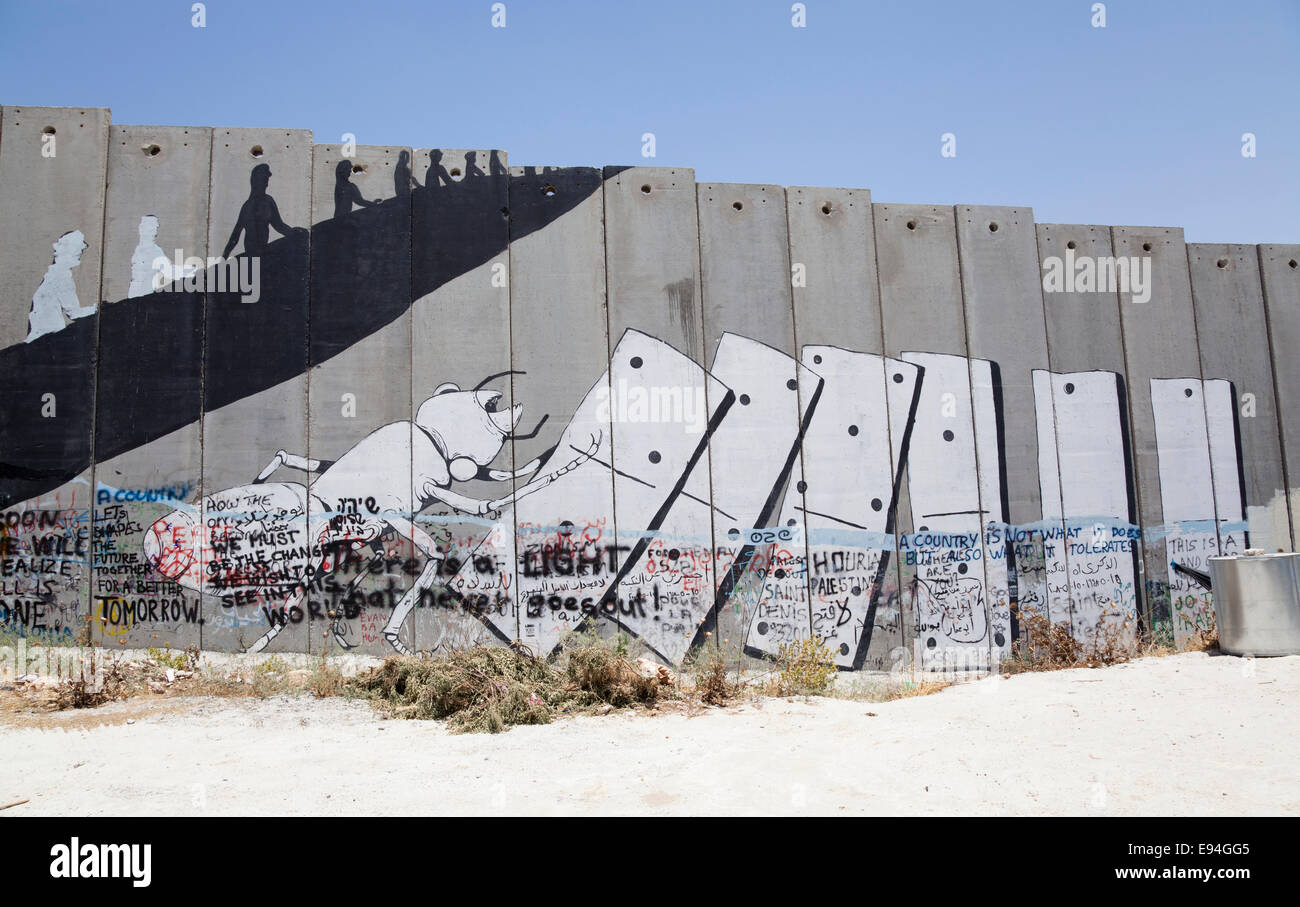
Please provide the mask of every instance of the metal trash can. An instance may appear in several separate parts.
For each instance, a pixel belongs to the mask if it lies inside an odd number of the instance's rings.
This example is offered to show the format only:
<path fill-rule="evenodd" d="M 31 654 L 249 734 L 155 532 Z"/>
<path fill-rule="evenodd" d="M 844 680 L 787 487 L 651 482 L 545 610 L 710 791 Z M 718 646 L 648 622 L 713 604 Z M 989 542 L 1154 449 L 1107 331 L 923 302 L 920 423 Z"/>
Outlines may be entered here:
<path fill-rule="evenodd" d="M 1291 553 L 1209 557 L 1220 651 L 1233 655 L 1280 656 L 1300 654 L 1300 554 Z"/>

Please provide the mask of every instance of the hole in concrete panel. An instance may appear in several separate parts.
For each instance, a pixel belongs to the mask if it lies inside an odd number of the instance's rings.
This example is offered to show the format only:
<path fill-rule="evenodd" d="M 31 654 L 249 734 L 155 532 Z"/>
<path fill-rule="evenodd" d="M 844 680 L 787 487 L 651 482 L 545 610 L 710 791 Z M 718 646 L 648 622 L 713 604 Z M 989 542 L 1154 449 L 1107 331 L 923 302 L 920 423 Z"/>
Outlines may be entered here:
<path fill-rule="evenodd" d="M 825 215 L 829 215 L 832 210 L 832 206 L 828 203 L 824 203 L 821 208 L 822 213 Z"/>
<path fill-rule="evenodd" d="M 264 151 L 261 145 L 255 145 L 251 147 L 250 152 L 253 157 L 263 157 Z"/>
<path fill-rule="evenodd" d="M 1288 266 L 1292 269 L 1296 269 L 1298 265 L 1296 259 L 1292 259 L 1288 261 Z"/>
<path fill-rule="evenodd" d="M 1076 248 L 1076 242 L 1073 240 L 1071 240 L 1066 243 L 1067 248 L 1072 250 Z"/>
<path fill-rule="evenodd" d="M 646 195 L 650 194 L 652 190 L 650 184 L 643 184 L 640 188 L 641 193 Z"/>
<path fill-rule="evenodd" d="M 1073 394 L 1075 390 L 1075 385 L 1072 383 L 1066 383 L 1064 386 L 1064 390 L 1067 395 Z"/>
<path fill-rule="evenodd" d="M 1217 259 L 1216 266 L 1220 269 L 1226 269 L 1228 264 L 1227 259 Z"/>
<path fill-rule="evenodd" d="M 146 153 L 150 156 L 157 156 L 161 152 L 161 148 L 157 144 L 153 144 L 148 146 L 144 149 Z"/>
<path fill-rule="evenodd" d="M 454 178 L 459 178 L 462 172 L 460 168 L 454 167 L 449 171 L 449 175 Z"/>
<path fill-rule="evenodd" d="M 915 230 L 917 225 L 914 220 L 908 220 L 905 227 L 909 230 Z"/>
<path fill-rule="evenodd" d="M 997 232 L 1000 226 L 995 222 L 989 222 L 988 228 L 990 232 Z"/>
<path fill-rule="evenodd" d="M 42 129 L 43 134 L 50 135 L 54 135 L 56 132 L 55 127 L 48 125 Z"/>
<path fill-rule="evenodd" d="M 743 204 L 739 201 L 735 201 L 732 206 L 734 210 L 739 211 L 743 210 Z"/>
<path fill-rule="evenodd" d="M 1152 251 L 1152 244 L 1149 242 L 1143 242 L 1142 247 L 1143 251 L 1148 252 Z"/>
<path fill-rule="evenodd" d="M 354 164 L 352 168 L 352 173 L 363 173 L 366 169 L 365 165 L 359 164 Z"/>
<path fill-rule="evenodd" d="M 548 198 L 553 197 L 557 194 L 556 188 L 552 185 L 548 185 L 542 188 L 543 195 Z"/>

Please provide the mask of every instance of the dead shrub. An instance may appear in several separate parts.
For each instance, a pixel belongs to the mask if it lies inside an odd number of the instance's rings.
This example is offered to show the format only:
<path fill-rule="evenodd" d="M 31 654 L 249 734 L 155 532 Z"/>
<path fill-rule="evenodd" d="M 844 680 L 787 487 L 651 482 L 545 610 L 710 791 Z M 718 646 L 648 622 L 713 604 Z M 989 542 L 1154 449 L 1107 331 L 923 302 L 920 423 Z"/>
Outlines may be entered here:
<path fill-rule="evenodd" d="M 480 646 L 453 653 L 445 658 L 428 660 L 394 655 L 352 682 L 359 691 L 389 708 L 394 716 L 408 718 L 446 719 L 452 732 L 499 732 L 516 725 L 545 724 L 559 716 L 656 702 L 663 684 L 660 675 L 644 676 L 628 658 L 597 642 L 570 649 L 563 671 L 524 650 L 495 646 Z"/>
<path fill-rule="evenodd" d="M 688 667 L 693 681 L 692 694 L 704 704 L 721 706 L 726 704 L 737 696 L 740 690 L 740 685 L 730 679 L 727 662 L 720 650 L 712 646 L 705 646 L 694 655 Z"/>
<path fill-rule="evenodd" d="M 64 680 L 55 689 L 52 707 L 57 710 L 93 708 L 115 701 L 126 699 L 132 694 L 132 682 L 123 666 L 115 659 L 105 659 L 101 662 L 102 670 L 88 675 L 84 670 L 78 676 Z"/>
<path fill-rule="evenodd" d="M 1004 673 L 1017 673 L 1068 669 L 1083 667 L 1101 667 L 1127 662 L 1135 655 L 1134 646 L 1126 639 L 1124 631 L 1128 629 L 1127 621 L 1117 623 L 1112 620 L 1102 621 L 1091 639 L 1082 641 L 1075 637 L 1070 622 L 1050 621 L 1043 613 L 1021 611 L 1012 606 L 1019 620 L 1020 634 L 1011 647 L 1011 654 L 1001 662 L 1000 670 Z"/>

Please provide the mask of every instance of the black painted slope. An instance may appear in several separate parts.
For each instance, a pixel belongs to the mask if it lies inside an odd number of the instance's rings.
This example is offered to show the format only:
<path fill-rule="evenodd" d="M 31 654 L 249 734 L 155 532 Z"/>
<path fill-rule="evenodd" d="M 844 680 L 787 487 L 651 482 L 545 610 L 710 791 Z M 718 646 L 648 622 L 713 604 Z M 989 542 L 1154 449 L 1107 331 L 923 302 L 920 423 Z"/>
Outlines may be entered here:
<path fill-rule="evenodd" d="M 577 167 L 537 173 L 530 168 L 522 176 L 478 175 L 447 186 L 416 188 L 409 199 L 399 198 L 312 225 L 309 238 L 305 230 L 271 241 L 261 259 L 261 298 L 255 305 L 242 302 L 238 293 L 163 293 L 103 304 L 96 316 L 80 319 L 62 331 L 0 350 L 0 507 L 7 507 L 58 487 L 92 464 L 117 456 L 195 421 L 199 415 L 273 387 L 334 356 L 395 320 L 417 299 L 490 260 L 506 248 L 500 221 L 509 215 L 509 238 L 517 239 L 541 229 L 581 203 L 601 186 L 600 172 Z M 416 250 L 417 268 L 392 252 L 394 243 L 410 242 L 412 210 L 420 223 L 419 234 L 436 252 Z M 506 189 L 510 197 L 543 195 L 549 203 L 520 205 L 518 214 L 501 210 Z M 41 416 L 45 394 L 56 395 L 57 420 Z M 302 336 L 309 274 L 312 291 L 308 337 Z M 209 364 L 205 376 L 199 373 L 200 347 Z M 97 349 L 109 353 L 99 369 L 94 368 Z M 427 211 L 446 206 L 441 217 L 427 217 Z M 97 415 L 92 449 L 91 412 Z M 623 168 L 607 168 L 606 177 Z"/>

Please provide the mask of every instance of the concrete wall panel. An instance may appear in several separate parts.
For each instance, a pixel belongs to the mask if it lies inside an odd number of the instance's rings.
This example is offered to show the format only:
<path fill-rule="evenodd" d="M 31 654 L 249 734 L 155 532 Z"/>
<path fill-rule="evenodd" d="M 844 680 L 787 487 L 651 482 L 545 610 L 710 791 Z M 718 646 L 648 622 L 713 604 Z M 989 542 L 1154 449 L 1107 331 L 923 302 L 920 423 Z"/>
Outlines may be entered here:
<path fill-rule="evenodd" d="M 127 645 L 183 648 L 200 644 L 200 590 L 178 582 L 177 567 L 194 556 L 191 530 L 201 525 L 201 425 L 205 257 L 207 253 L 210 128 L 115 126 L 110 128 L 98 381 L 104 403 L 95 410 L 99 439 L 118 433 L 114 424 L 142 422 L 151 412 L 163 412 L 177 428 L 162 437 L 97 463 L 96 472 L 95 537 L 92 605 L 105 641 Z M 141 337 L 166 337 L 167 343 L 141 356 Z M 159 519 L 167 520 L 159 535 L 152 527 Z M 165 536 L 169 544 L 154 547 Z"/>
<path fill-rule="evenodd" d="M 0 291 L 0 374 L 4 374 L 6 414 L 0 421 L 0 448 L 5 466 L 1 496 L 4 556 L 21 565 L 22 575 L 11 571 L 0 588 L 2 627 L 34 639 L 69 640 L 81 632 L 89 606 L 90 582 L 94 368 L 98 322 L 95 316 L 99 296 L 109 112 L 103 109 L 5 107 L 0 113 L 0 259 L 5 279 Z"/>
<path fill-rule="evenodd" d="M 412 278 L 415 300 L 412 310 L 412 419 L 426 400 L 450 385 L 467 392 L 496 375 L 482 390 L 502 394 L 494 405 L 499 412 L 510 412 L 514 402 L 511 391 L 508 182 L 507 155 L 499 150 L 415 149 L 412 170 Z M 441 652 L 496 639 L 487 622 L 447 590 L 446 582 L 467 562 L 487 531 L 489 521 L 433 498 L 416 516 L 416 525 L 434 540 L 443 558 L 409 621 L 414 623 L 416 647 L 422 652 Z M 507 496 L 516 484 L 509 478 L 493 481 L 473 479 L 455 483 L 451 488 L 476 500 L 492 501 Z M 513 445 L 505 441 L 490 466 L 505 472 L 513 470 Z M 493 566 L 509 577 L 513 559 Z M 420 500 L 417 478 L 414 499 Z"/>
<path fill-rule="evenodd" d="M 699 184 L 697 190 L 706 351 L 714 349 L 711 372 L 735 393 L 737 402 L 710 443 L 713 506 L 733 516 L 714 523 L 715 578 L 718 588 L 715 637 L 729 660 L 741 660 L 752 623 L 766 621 L 775 635 L 780 627 L 791 642 L 810 635 L 807 598 L 806 548 L 802 519 L 788 516 L 778 529 L 788 537 L 757 545 L 752 531 L 776 527 L 787 486 L 803 479 L 797 451 L 805 414 L 814 409 L 821 379 L 800 368 L 795 338 L 785 194 L 781 187 L 738 184 Z"/>
<path fill-rule="evenodd" d="M 1226 379 L 1235 387 L 1236 427 L 1241 449 L 1241 475 L 1216 476 L 1216 482 L 1239 483 L 1244 492 L 1250 546 L 1272 551 L 1290 549 L 1291 537 L 1280 444 L 1267 319 L 1264 306 L 1257 251 L 1254 246 L 1222 244 L 1187 244 L 1187 250 L 1203 375 L 1210 379 Z"/>
<path fill-rule="evenodd" d="M 787 493 L 787 505 L 802 507 L 809 535 L 809 587 L 812 632 L 835 650 L 839 665 L 888 668 L 892 652 L 903 645 L 896 546 L 892 537 L 895 515 L 894 498 L 903 438 L 891 438 L 886 395 L 900 391 L 891 375 L 905 374 L 909 391 L 917 390 L 914 367 L 882 358 L 883 338 L 870 192 L 860 189 L 793 187 L 786 190 L 795 326 L 803 365 L 826 379 L 820 417 L 814 417 L 803 447 L 804 499 L 795 503 Z"/>
<path fill-rule="evenodd" d="M 307 362 L 312 172 L 312 134 L 304 130 L 217 128 L 212 135 L 210 210 L 207 235 L 209 256 L 222 258 L 226 265 L 207 271 L 212 280 L 205 319 L 204 370 L 204 571 L 211 588 L 204 600 L 204 648 L 239 650 L 258 644 L 272 626 L 282 627 L 267 647 L 270 651 L 308 651 L 309 570 L 320 562 L 308 552 L 317 541 L 309 535 L 305 491 L 310 472 L 275 463 L 280 450 L 293 457 L 307 457 Z"/>
<path fill-rule="evenodd" d="M 586 584 L 594 575 L 603 594 L 626 553 L 617 549 L 612 475 L 609 469 L 612 446 L 610 416 L 599 407 L 600 388 L 608 388 L 607 366 L 610 354 L 606 302 L 602 171 L 590 168 L 511 168 L 510 172 L 511 252 L 511 316 L 513 400 L 523 408 L 519 431 L 528 434 L 544 415 L 548 420 L 536 437 L 514 441 L 514 462 L 523 465 L 555 448 L 541 470 L 549 471 L 578 460 L 583 469 L 565 478 L 566 494 L 521 500 L 513 514 L 516 535 L 517 613 L 497 618 L 501 634 L 509 633 L 517 615 L 515 637 L 538 653 L 549 652 L 566 632 L 589 622 L 581 602 L 592 595 Z M 604 557 L 572 573 L 546 569 L 553 556 L 577 558 L 584 552 Z M 550 221 L 544 229 L 519 235 L 527 224 Z M 564 212 L 550 222 L 551 210 Z"/>
<path fill-rule="evenodd" d="M 309 530 L 313 538 L 326 537 L 342 546 L 329 562 L 338 588 L 323 591 L 319 614 L 309 606 L 310 650 L 343 648 L 376 655 L 414 650 L 413 626 L 392 627 L 389 622 L 422 566 L 412 539 L 411 460 L 411 235 L 410 148 L 357 146 L 353 155 L 344 157 L 342 146 L 317 144 L 313 148 L 309 406 L 309 456 L 323 465 L 310 486 Z M 369 312 L 373 332 L 358 340 L 353 326 Z"/>
<path fill-rule="evenodd" d="M 1055 424 L 1040 421 L 1039 453 L 1044 469 L 1060 469 L 1057 477 L 1041 474 L 1046 533 L 1054 532 L 1046 523 L 1049 514 L 1063 514 L 1057 537 L 1046 541 L 1048 616 L 1053 622 L 1072 621 L 1076 633 L 1093 632 L 1104 615 L 1135 614 L 1142 593 L 1136 495 L 1134 486 L 1124 345 L 1117 292 L 1077 278 L 1112 256 L 1110 228 L 1097 225 L 1037 224 L 1037 232 L 1051 373 L 1041 376 L 1042 398 L 1036 397 L 1041 419 L 1051 418 Z M 1071 565 L 1071 550 L 1077 549 L 1078 558 L 1091 566 L 1100 558 L 1115 557 L 1109 583 L 1099 583 L 1081 576 Z M 1115 475 L 1097 473 L 1099 462 L 1123 471 Z M 1057 450 L 1044 449 L 1048 437 L 1056 440 Z M 1136 632 L 1136 624 L 1125 627 L 1119 627 L 1126 635 Z M 1093 425 L 1093 431 L 1078 431 L 1079 424 Z M 1049 486 L 1058 490 L 1054 501 Z"/>
<path fill-rule="evenodd" d="M 1042 609 L 1049 604 L 1045 576 L 1043 510 L 1040 494 L 1032 371 L 1048 366 L 1048 350 L 1036 237 L 1032 210 L 1024 207 L 956 206 L 956 219 L 969 354 L 993 362 L 993 392 L 998 411 L 996 441 L 1004 474 L 1000 483 L 1008 532 L 1005 546 L 990 546 L 990 562 L 1009 557 L 1010 599 L 1024 609 Z M 981 474 L 987 473 L 990 464 L 980 463 Z"/>
<path fill-rule="evenodd" d="M 1152 379 L 1185 377 L 1199 382 L 1201 373 L 1193 305 L 1182 230 L 1174 227 L 1112 227 L 1113 256 L 1135 262 L 1129 284 L 1117 283 L 1126 360 L 1137 495 L 1143 538 L 1144 594 L 1146 626 L 1162 637 L 1173 632 L 1173 601 L 1182 596 L 1197 597 L 1193 584 L 1171 568 L 1165 537 L 1179 530 L 1164 514 L 1163 500 L 1179 493 L 1179 489 L 1161 489 Z M 1193 421 L 1182 427 L 1189 457 L 1198 449 L 1209 449 L 1203 416 L 1197 421 L 1194 407 L 1179 411 Z M 1189 501 L 1201 490 L 1189 488 L 1185 491 Z"/>
<path fill-rule="evenodd" d="M 1300 486 L 1300 358 L 1289 354 L 1291 350 L 1300 349 L 1300 245 L 1263 244 L 1257 247 L 1263 291 L 1267 311 L 1275 386 L 1293 536 L 1292 551 L 1300 531 L 1300 497 L 1294 489 Z"/>
<path fill-rule="evenodd" d="M 652 449 L 659 456 L 652 467 L 662 475 L 679 475 L 708 431 L 710 411 L 720 406 L 728 391 L 688 364 L 705 365 L 696 192 L 693 170 L 677 168 L 632 167 L 606 169 L 605 197 L 606 269 L 610 342 L 616 345 L 629 329 L 649 334 L 681 355 L 659 348 L 652 355 L 630 352 L 639 359 L 635 383 L 612 381 L 611 392 L 614 449 L 616 520 L 619 544 L 633 546 L 644 537 L 635 515 L 649 489 L 634 478 L 649 469 L 646 459 Z M 716 598 L 712 543 L 714 518 L 707 446 L 653 538 L 645 539 L 644 551 L 620 585 L 618 594 L 630 613 L 619 624 L 637 633 L 660 658 L 678 664 L 709 619 Z M 644 402 L 634 398 L 639 384 L 648 396 Z M 627 367 L 613 362 L 615 370 Z"/>
<path fill-rule="evenodd" d="M 892 432 L 908 438 L 905 480 L 900 488 L 898 529 L 905 646 L 910 663 L 930 667 L 986 661 L 994 647 L 1001 649 L 1010 642 L 1005 581 L 1005 559 L 1000 559 L 991 584 L 984 577 L 988 559 L 978 514 L 1001 509 L 1001 496 L 983 501 L 983 476 L 974 461 L 977 450 L 988 450 L 988 457 L 996 460 L 996 424 L 977 417 L 972 395 L 975 367 L 968 367 L 963 377 L 954 363 L 968 355 L 954 208 L 925 205 L 875 204 L 873 208 L 886 354 L 921 365 L 920 394 L 912 414 L 890 405 Z M 971 471 L 957 488 L 942 450 L 947 445 L 970 454 Z M 967 612 L 969 628 L 935 634 L 949 598 L 957 610 Z M 943 497 L 944 488 L 953 488 L 962 501 L 935 514 L 928 503 Z M 990 385 L 978 415 L 994 406 Z M 930 532 L 956 519 L 953 532 Z M 991 543 L 1002 548 L 1002 533 Z M 924 371 L 926 358 L 933 369 Z"/>

